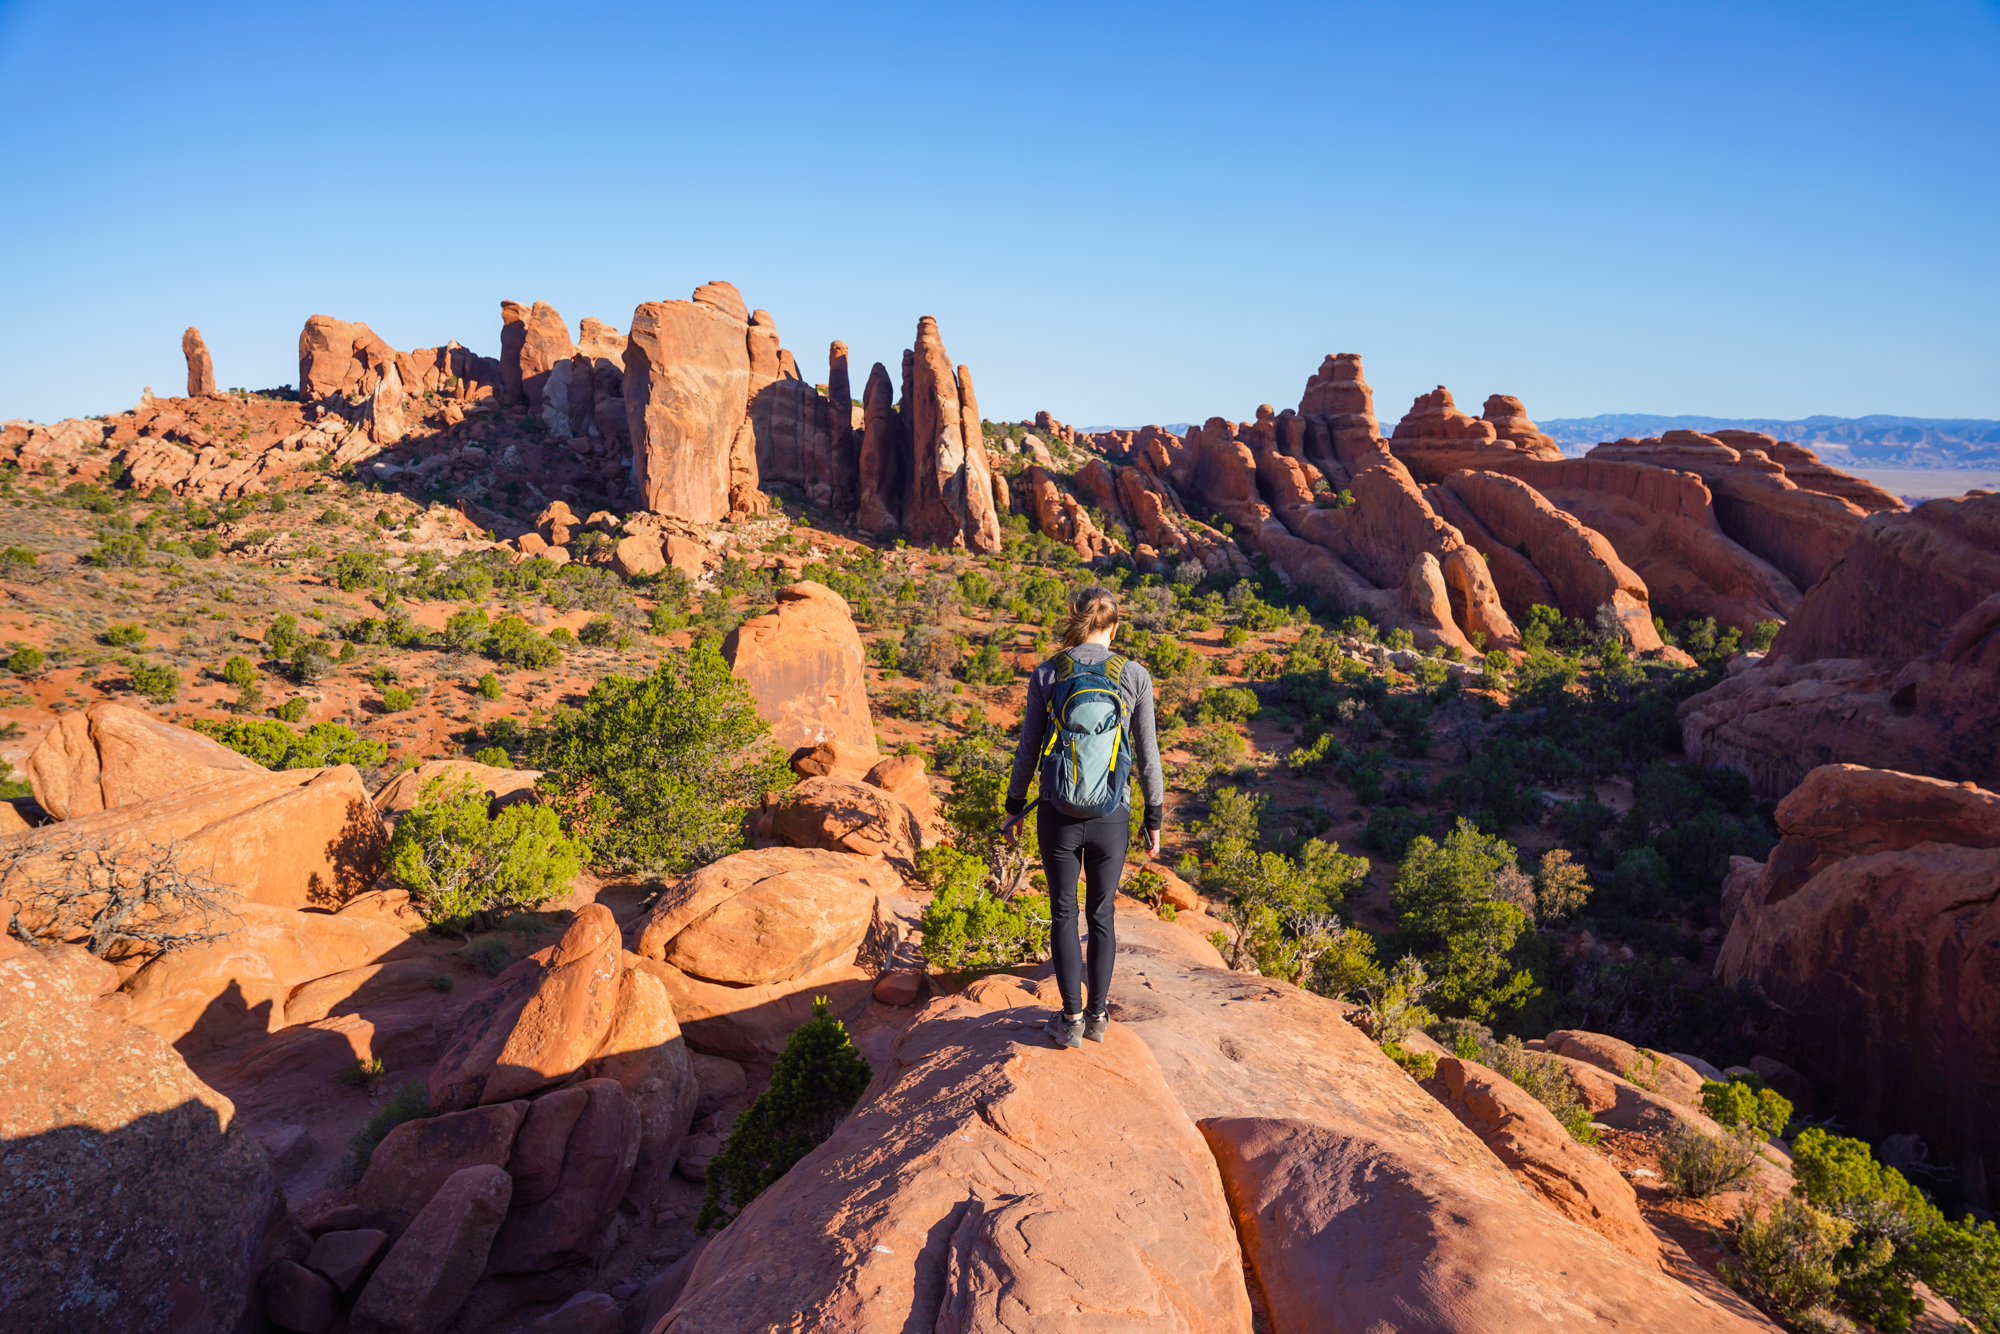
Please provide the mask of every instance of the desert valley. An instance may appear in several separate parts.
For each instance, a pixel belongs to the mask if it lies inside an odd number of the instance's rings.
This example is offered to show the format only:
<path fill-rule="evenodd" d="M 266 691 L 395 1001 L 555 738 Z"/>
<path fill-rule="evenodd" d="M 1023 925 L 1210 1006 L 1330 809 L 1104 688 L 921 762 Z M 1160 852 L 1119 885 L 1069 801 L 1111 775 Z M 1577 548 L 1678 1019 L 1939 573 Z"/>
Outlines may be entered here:
<path fill-rule="evenodd" d="M 986 420 L 935 319 L 881 362 L 785 347 L 773 316 L 718 280 L 611 322 L 503 300 L 495 359 L 457 344 L 399 351 L 358 321 L 307 319 L 292 386 L 225 390 L 200 332 L 185 334 L 186 391 L 103 416 L 0 427 L 0 664 L 8 802 L 0 805 L 0 1324 L 11 1330 L 722 1334 L 726 1331 L 2000 1330 L 2000 493 L 1905 502 L 1796 443 L 1745 429 L 1612 439 L 1568 456 L 1507 393 L 1423 393 L 1400 415 L 1376 401 L 1357 353 L 1268 370 L 1272 396 L 1178 431 Z M 1002 836 L 1003 796 L 1031 668 L 1051 653 L 1073 593 L 1099 583 L 1121 599 L 1118 650 L 1150 668 L 1167 774 L 1165 846 L 1124 867 L 1109 1036 L 1074 1052 L 1050 1043 L 1049 899 L 1038 863 Z"/>

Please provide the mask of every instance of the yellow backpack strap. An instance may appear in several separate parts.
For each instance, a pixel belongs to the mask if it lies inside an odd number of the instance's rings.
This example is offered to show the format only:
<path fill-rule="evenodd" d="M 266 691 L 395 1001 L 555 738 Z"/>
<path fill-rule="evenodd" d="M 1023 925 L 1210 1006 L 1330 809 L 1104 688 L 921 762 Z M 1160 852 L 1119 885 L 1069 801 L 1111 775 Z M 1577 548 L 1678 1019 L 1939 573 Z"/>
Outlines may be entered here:
<path fill-rule="evenodd" d="M 1115 688 L 1122 685 L 1122 675 L 1128 659 L 1121 655 L 1113 654 L 1107 660 L 1105 664 L 1105 671 L 1111 683 Z"/>
<path fill-rule="evenodd" d="M 1065 648 L 1053 661 L 1053 669 L 1055 680 L 1059 682 L 1064 681 L 1074 674 L 1076 664 L 1069 651 Z"/>

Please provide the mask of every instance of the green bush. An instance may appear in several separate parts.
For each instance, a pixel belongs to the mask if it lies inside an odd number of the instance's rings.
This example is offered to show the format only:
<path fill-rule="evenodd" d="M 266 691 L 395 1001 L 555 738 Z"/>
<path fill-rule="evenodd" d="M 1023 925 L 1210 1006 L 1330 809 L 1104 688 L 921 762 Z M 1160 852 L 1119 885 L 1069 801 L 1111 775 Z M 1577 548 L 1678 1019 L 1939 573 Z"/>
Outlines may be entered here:
<path fill-rule="evenodd" d="M 1356 1017 L 1359 1026 L 1377 1043 L 1385 1046 L 1402 1043 L 1413 1032 L 1435 1021 L 1436 1017 L 1423 1002 L 1437 987 L 1437 983 L 1429 978 L 1422 962 L 1413 955 L 1405 955 L 1389 970 L 1377 973 L 1357 987 L 1365 999 Z"/>
<path fill-rule="evenodd" d="M 1363 843 L 1391 858 L 1400 859 L 1406 854 L 1411 844 L 1430 824 L 1429 818 L 1411 808 L 1403 806 L 1378 806 L 1371 811 L 1362 835 Z"/>
<path fill-rule="evenodd" d="M 1566 1065 L 1556 1055 L 1528 1050 L 1518 1037 L 1510 1036 L 1503 1042 L 1476 1042 L 1477 1054 L 1472 1057 L 1521 1087 L 1548 1108 L 1574 1140 L 1586 1144 L 1596 1144 L 1601 1137 Z"/>
<path fill-rule="evenodd" d="M 1233 723 L 1244 723 L 1258 711 L 1260 704 L 1255 692 L 1245 686 L 1206 690 L 1195 707 L 1193 721 L 1203 724 L 1214 722 Z"/>
<path fill-rule="evenodd" d="M 106 628 L 100 637 L 103 643 L 116 647 L 136 647 L 145 644 L 148 636 L 145 628 L 135 623 L 119 624 L 114 623 Z"/>
<path fill-rule="evenodd" d="M 149 700 L 158 703 L 170 702 L 176 698 L 182 677 L 176 668 L 165 664 L 152 665 L 135 659 L 130 665 L 129 672 L 133 689 Z"/>
<path fill-rule="evenodd" d="M 309 710 L 309 702 L 304 696 L 293 696 L 277 708 L 277 717 L 286 723 L 295 723 L 304 719 Z"/>
<path fill-rule="evenodd" d="M 82 557 L 83 563 L 101 568 L 143 567 L 147 564 L 145 539 L 135 534 L 113 534 L 101 537 L 97 546 Z"/>
<path fill-rule="evenodd" d="M 45 662 L 45 656 L 42 651 L 31 646 L 24 646 L 15 650 L 6 658 L 5 665 L 8 670 L 19 676 L 29 676 L 41 670 Z"/>
<path fill-rule="evenodd" d="M 561 661 L 562 648 L 554 639 L 538 634 L 521 616 L 507 615 L 495 621 L 485 641 L 484 650 L 488 656 L 500 662 L 528 669 L 548 669 Z"/>
<path fill-rule="evenodd" d="M 495 673 L 487 672 L 480 677 L 476 686 L 476 691 L 480 697 L 489 700 L 498 700 L 504 693 L 504 688 Z"/>
<path fill-rule="evenodd" d="M 1436 1074 L 1437 1056 L 1432 1052 L 1408 1049 L 1396 1042 L 1387 1042 L 1380 1044 L 1383 1053 L 1417 1079 L 1428 1079 Z"/>
<path fill-rule="evenodd" d="M 351 1181 L 359 1181 L 366 1170 L 375 1149 L 391 1130 L 405 1122 L 429 1117 L 431 1112 L 426 1085 L 420 1083 L 409 1083 L 396 1090 L 383 1105 L 372 1114 L 364 1125 L 350 1140 L 351 1155 L 345 1166 L 344 1175 Z"/>
<path fill-rule="evenodd" d="M 924 959 L 931 966 L 945 971 L 1008 966 L 1047 958 L 1050 936 L 1050 905 L 1046 896 L 1024 892 L 1006 900 L 989 891 L 986 861 L 942 843 L 918 852 L 918 876 L 933 896 L 922 917 Z"/>
<path fill-rule="evenodd" d="M 301 643 L 293 650 L 288 663 L 288 674 L 297 684 L 308 685 L 320 681 L 332 670 L 334 663 L 331 651 L 326 643 L 317 639 L 308 639 Z"/>
<path fill-rule="evenodd" d="M 517 961 L 512 946 L 501 937 L 489 935 L 480 937 L 470 942 L 462 952 L 468 962 L 488 976 L 497 976 Z"/>
<path fill-rule="evenodd" d="M 842 1022 L 832 1016 L 827 999 L 815 998 L 813 1017 L 792 1034 L 774 1067 L 770 1086 L 737 1119 L 722 1150 L 708 1165 L 706 1191 L 695 1225 L 704 1233 L 731 1222 L 749 1203 L 830 1135 L 867 1087 L 872 1071 L 854 1048 Z"/>
<path fill-rule="evenodd" d="M 193 722 L 194 729 L 273 771 L 348 765 L 363 769 L 386 761 L 386 745 L 381 741 L 361 737 L 350 727 L 332 723 L 316 723 L 301 733 L 275 720 L 233 721 L 198 719 Z M 282 718 L 296 703 L 295 718 L 305 715 L 305 700 L 297 696 L 278 711 Z"/>
<path fill-rule="evenodd" d="M 1699 1092 L 1703 1111 L 1720 1124 L 1731 1128 L 1753 1126 L 1772 1136 L 1780 1135 L 1792 1117 L 1792 1104 L 1772 1089 L 1756 1087 L 1739 1076 L 1724 1082 L 1704 1081 Z"/>
<path fill-rule="evenodd" d="M 744 809 L 795 781 L 786 758 L 773 744 L 746 685 L 732 674 L 714 639 L 702 639 L 682 653 L 669 656 L 648 678 L 605 677 L 592 688 L 582 705 L 523 735 L 521 751 L 525 765 L 545 772 L 540 787 L 571 835 L 585 842 L 599 863 L 647 874 L 675 874 L 740 849 Z"/>
<path fill-rule="evenodd" d="M 1740 1128 L 1713 1137 L 1689 1122 L 1678 1119 L 1663 1137 L 1659 1158 L 1662 1174 L 1673 1194 L 1686 1198 L 1703 1199 L 1749 1176 L 1765 1137 L 1756 1128 Z"/>
<path fill-rule="evenodd" d="M 397 686 L 388 686 L 381 691 L 381 702 L 385 711 L 392 712 L 405 711 L 413 707 L 416 701 L 414 694 L 408 689 Z"/>
<path fill-rule="evenodd" d="M 247 657 L 240 655 L 233 655 L 225 661 L 219 675 L 223 681 L 239 688 L 247 688 L 255 682 L 256 676 L 254 666 Z"/>
<path fill-rule="evenodd" d="M 601 647 L 613 643 L 617 636 L 617 627 L 613 618 L 605 613 L 592 617 L 578 634 L 578 640 L 585 645 Z"/>
<path fill-rule="evenodd" d="M 1439 982 L 1439 996 L 1473 1019 L 1486 1020 L 1518 1006 L 1536 994 L 1533 977 L 1525 969 L 1509 972 L 1509 953 L 1529 922 L 1521 907 L 1494 897 L 1494 883 L 1503 870 L 1516 870 L 1515 849 L 1500 838 L 1483 834 L 1462 818 L 1441 844 L 1421 834 L 1412 840 L 1400 865 L 1390 900 L 1400 916 L 1399 936 L 1421 955 Z"/>
<path fill-rule="evenodd" d="M 1805 1326 L 1824 1325 L 1824 1310 L 1843 1274 L 1837 1258 L 1849 1244 L 1854 1225 L 1832 1217 L 1797 1198 L 1782 1197 L 1762 1216 L 1754 1204 L 1746 1204 L 1738 1219 L 1735 1242 L 1739 1260 L 1719 1265 L 1726 1278 L 1749 1293 L 1766 1310 L 1784 1317 L 1820 1316 Z"/>
<path fill-rule="evenodd" d="M 448 652 L 467 653 L 480 648 L 487 640 L 490 630 L 488 619 L 483 609 L 469 606 L 454 613 L 446 620 L 439 641 Z"/>
<path fill-rule="evenodd" d="M 556 812 L 536 803 L 515 803 L 489 816 L 489 800 L 478 783 L 469 778 L 439 775 L 424 783 L 415 806 L 398 821 L 387 852 L 386 867 L 411 893 L 414 904 L 430 924 L 463 930 L 494 910 L 533 907 L 565 892 L 583 865 L 584 849 L 562 833 Z"/>
<path fill-rule="evenodd" d="M 511 758 L 505 749 L 495 744 L 481 748 L 473 753 L 472 758 L 475 762 L 498 768 L 512 768 Z"/>

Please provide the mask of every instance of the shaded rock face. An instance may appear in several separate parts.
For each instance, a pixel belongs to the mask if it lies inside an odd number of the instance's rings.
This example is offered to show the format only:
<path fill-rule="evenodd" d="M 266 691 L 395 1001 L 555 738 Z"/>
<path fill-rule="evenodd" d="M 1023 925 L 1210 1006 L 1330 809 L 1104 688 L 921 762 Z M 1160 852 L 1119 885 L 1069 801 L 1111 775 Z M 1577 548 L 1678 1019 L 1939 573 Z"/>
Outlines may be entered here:
<path fill-rule="evenodd" d="M 238 1124 L 233 1104 L 197 1079 L 166 1040 L 93 1007 L 117 980 L 108 965 L 66 952 L 37 952 L 0 939 L 0 1052 L 4 1052 L 8 1092 L 0 1101 L 0 1138 L 8 1147 L 0 1169 L 0 1308 L 10 1329 L 77 1329 L 81 1312 L 114 1312 L 127 1327 L 220 1334 L 240 1328 L 259 1273 L 270 1258 L 303 1258 L 304 1248 L 284 1249 L 295 1232 L 266 1153 Z"/>
<path fill-rule="evenodd" d="M 993 503 L 992 475 L 969 369 L 961 366 L 954 369 L 932 316 L 919 320 L 914 350 L 908 354 L 904 420 L 907 424 L 907 467 L 899 519 L 914 541 L 990 554 L 1000 551 L 999 526 Z"/>
<path fill-rule="evenodd" d="M 760 717 L 771 725 L 773 742 L 792 753 L 829 741 L 850 755 L 873 757 L 879 753 L 867 697 L 863 647 L 844 598 L 822 584 L 802 579 L 779 590 L 774 611 L 744 621 L 725 638 L 721 649 L 734 674 L 748 683 Z"/>
<path fill-rule="evenodd" d="M 633 452 L 634 480 L 649 510 L 694 523 L 717 522 L 729 512 L 731 450 L 748 405 L 750 369 L 746 343 L 747 325 L 713 304 L 697 300 L 644 303 L 635 310 L 628 340 L 623 391 Z"/>
<path fill-rule="evenodd" d="M 511 301 L 503 301 L 500 369 L 505 396 L 511 401 L 524 401 L 537 415 L 543 410 L 544 390 L 559 367 L 567 367 L 576 351 L 561 315 L 547 303 L 537 301 L 530 308 Z M 566 392 L 572 372 L 566 369 L 561 383 Z"/>
<path fill-rule="evenodd" d="M 1913 512 L 1877 512 L 1799 607 L 1760 667 L 1733 676 L 1679 706 L 1684 746 L 1692 759 L 1743 769 L 1765 797 L 1780 797 L 1820 763 L 1853 763 L 1993 786 L 2000 781 L 2000 592 L 2000 495 L 1926 502 Z"/>
<path fill-rule="evenodd" d="M 217 393 L 217 387 L 210 353 L 198 329 L 190 326 L 184 333 L 182 345 L 187 365 L 187 396 L 191 398 Z"/>
<path fill-rule="evenodd" d="M 1214 1166 L 1143 1045 L 1115 1026 L 1103 1047 L 1074 1053 L 1052 1049 L 1039 1034 L 1040 1008 L 984 1009 L 973 1001 L 955 997 L 928 1004 L 854 1112 L 835 1133 L 703 1250 L 671 1311 L 652 1327 L 681 1334 L 803 1324 L 815 1328 L 968 1331 L 1008 1327 L 1248 1331 L 1251 1317 L 1238 1252 Z M 1116 1100 L 1119 1133 L 1109 1134 L 1075 1110 Z"/>
<path fill-rule="evenodd" d="M 1730 925 L 1715 972 L 1722 982 L 1752 982 L 1774 1005 L 1767 1021 L 1776 1053 L 1824 1092 L 1833 1092 L 1858 1132 L 1871 1141 L 1895 1133 L 1921 1134 L 1934 1159 L 1956 1167 L 1971 1202 L 1990 1208 L 2000 1189 L 2000 1061 L 1990 1040 L 2000 1021 L 2000 794 L 1974 786 L 1848 765 L 1817 768 L 1776 807 L 1781 840 L 1764 864 L 1740 864 L 1725 887 Z"/>
<path fill-rule="evenodd" d="M 484 1270 L 494 1239 L 507 1215 L 512 1182 L 505 1171 L 495 1165 L 462 1168 L 445 1181 L 378 1266 L 351 1312 L 349 1328 L 359 1334 L 414 1334 L 441 1328 L 464 1301 Z"/>
<path fill-rule="evenodd" d="M 857 527 L 877 537 L 892 532 L 901 521 L 903 494 L 908 484 L 905 436 L 901 417 L 894 410 L 894 388 L 884 366 L 875 362 L 863 389 L 864 429 L 857 461 Z"/>

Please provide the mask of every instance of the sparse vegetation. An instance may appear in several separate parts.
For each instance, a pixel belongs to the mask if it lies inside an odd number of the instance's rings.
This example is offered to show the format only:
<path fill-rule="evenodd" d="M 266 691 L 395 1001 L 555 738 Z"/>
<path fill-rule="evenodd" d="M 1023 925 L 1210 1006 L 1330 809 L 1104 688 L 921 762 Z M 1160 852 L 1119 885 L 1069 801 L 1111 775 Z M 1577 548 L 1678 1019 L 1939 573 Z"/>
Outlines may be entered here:
<path fill-rule="evenodd" d="M 389 871 L 410 890 L 414 903 L 430 924 L 468 934 L 495 912 L 534 906 L 566 891 L 583 864 L 585 850 L 563 834 L 555 811 L 535 803 L 515 803 L 489 815 L 487 798 L 476 781 L 446 774 L 426 781 L 415 806 L 398 821 L 385 858 Z"/>

